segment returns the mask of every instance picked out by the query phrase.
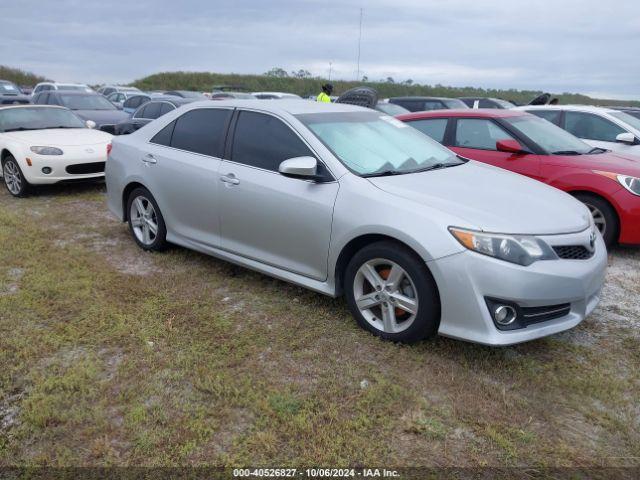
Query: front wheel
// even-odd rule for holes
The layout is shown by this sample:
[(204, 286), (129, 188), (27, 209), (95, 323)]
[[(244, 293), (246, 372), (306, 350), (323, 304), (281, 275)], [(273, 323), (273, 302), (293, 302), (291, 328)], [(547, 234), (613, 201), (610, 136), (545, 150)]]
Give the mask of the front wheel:
[(13, 156), (9, 155), (3, 160), (2, 165), (3, 180), (8, 191), (15, 197), (23, 197), (27, 195), (29, 190), (29, 184), (25, 178), (17, 162)]
[(410, 343), (434, 336), (437, 333), (440, 321), (440, 305), (437, 287), (434, 280), (422, 259), (412, 251), (401, 245), (388, 241), (381, 241), (365, 247), (354, 255), (347, 267), (344, 280), (347, 303), (353, 315), (361, 327), (387, 340)]
[(164, 220), (156, 201), (150, 192), (144, 188), (137, 188), (131, 192), (128, 198), (127, 207), (129, 228), (137, 244), (143, 249), (153, 251), (160, 251), (165, 249), (167, 245), (166, 238), (166, 228)]
[(618, 238), (619, 226), (619, 222), (618, 217), (613, 207), (604, 199), (596, 195), (579, 193), (574, 196), (587, 206), (590, 211), (596, 226), (600, 232), (608, 249), (615, 244)]

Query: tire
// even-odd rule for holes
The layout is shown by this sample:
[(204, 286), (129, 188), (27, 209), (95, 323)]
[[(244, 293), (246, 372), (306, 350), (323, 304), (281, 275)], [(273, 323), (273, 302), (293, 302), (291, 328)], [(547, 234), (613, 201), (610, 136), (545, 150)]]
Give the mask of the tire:
[(583, 193), (574, 194), (574, 197), (586, 205), (592, 213), (595, 222), (602, 235), (608, 249), (617, 242), (620, 228), (619, 221), (617, 214), (613, 207), (606, 200), (599, 196), (593, 194)]
[(146, 188), (136, 188), (130, 194), (127, 201), (127, 218), (131, 234), (138, 245), (143, 249), (149, 251), (161, 251), (167, 248), (166, 233), (166, 226), (161, 212), (152, 194)]
[(405, 247), (392, 241), (380, 241), (367, 246), (356, 253), (350, 261), (345, 271), (344, 284), (347, 303), (352, 314), (361, 327), (384, 339), (396, 342), (411, 343), (435, 336), (439, 328), (441, 311), (438, 290), (435, 282), (424, 262), (417, 254)]
[(2, 162), (3, 181), (9, 193), (15, 197), (24, 197), (28, 195), (31, 186), (25, 178), (18, 163), (12, 155), (8, 155)]

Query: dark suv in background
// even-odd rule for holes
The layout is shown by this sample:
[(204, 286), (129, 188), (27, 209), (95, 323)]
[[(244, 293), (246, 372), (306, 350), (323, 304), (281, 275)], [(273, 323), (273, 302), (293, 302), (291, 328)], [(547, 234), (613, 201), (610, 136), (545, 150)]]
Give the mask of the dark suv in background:
[(466, 104), (459, 99), (442, 97), (406, 96), (408, 97), (394, 97), (389, 99), (389, 103), (399, 105), (411, 112), (434, 110), (468, 108)]

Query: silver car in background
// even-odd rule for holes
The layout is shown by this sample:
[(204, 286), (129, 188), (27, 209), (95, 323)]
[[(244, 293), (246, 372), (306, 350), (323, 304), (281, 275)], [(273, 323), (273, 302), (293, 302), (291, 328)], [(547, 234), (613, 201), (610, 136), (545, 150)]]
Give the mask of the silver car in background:
[(490, 166), (462, 159), (416, 130), (380, 112), (349, 105), (293, 101), (263, 102), (235, 100), (191, 103), (165, 115), (128, 136), (115, 138), (106, 169), (109, 209), (123, 221), (127, 221), (134, 240), (145, 250), (161, 250), (169, 242), (212, 255), (331, 296), (345, 295), (350, 310), (362, 327), (387, 340), (412, 342), (438, 334), (490, 345), (509, 345), (553, 334), (576, 326), (596, 307), (604, 280), (607, 257), (605, 246), (586, 207), (568, 195), (536, 181)]

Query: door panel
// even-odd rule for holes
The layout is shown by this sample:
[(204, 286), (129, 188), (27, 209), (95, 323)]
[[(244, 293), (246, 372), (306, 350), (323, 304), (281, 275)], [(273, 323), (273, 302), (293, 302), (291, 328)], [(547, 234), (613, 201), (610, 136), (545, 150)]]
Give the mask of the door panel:
[(331, 232), (333, 209), (339, 186), (337, 182), (329, 183), (318, 183), (286, 177), (275, 172), (227, 161), (221, 163), (219, 180), (221, 237), (222, 248), (239, 255), (319, 280), (327, 279), (327, 259)]
[(218, 191), (220, 184), (218, 171), (222, 160), (216, 158), (175, 149), (159, 145), (149, 144), (140, 160), (145, 166), (145, 178), (149, 183), (149, 188), (156, 199), (164, 216), (169, 230), (187, 239), (213, 247), (220, 247), (219, 235), (220, 229), (217, 209)]

